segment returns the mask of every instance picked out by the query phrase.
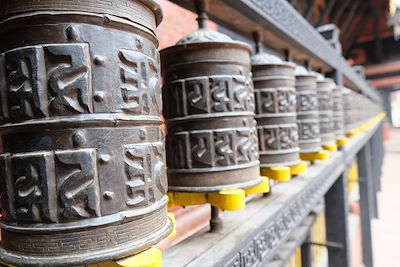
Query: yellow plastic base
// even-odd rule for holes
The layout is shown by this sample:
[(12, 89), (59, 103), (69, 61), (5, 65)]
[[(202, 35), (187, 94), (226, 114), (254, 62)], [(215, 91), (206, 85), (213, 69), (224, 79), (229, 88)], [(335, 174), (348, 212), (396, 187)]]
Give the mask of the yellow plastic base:
[(325, 150), (321, 150), (321, 151), (313, 153), (301, 153), (300, 156), (301, 159), (304, 160), (313, 162), (317, 160), (328, 160), (329, 158), (329, 152)]
[(337, 152), (338, 150), (338, 148), (336, 144), (331, 144), (329, 145), (325, 145), (324, 144), (323, 149), (331, 153)]
[(223, 210), (232, 211), (236, 211), (241, 210), (245, 208), (245, 197), (249, 195), (258, 194), (268, 193), (270, 190), (269, 181), (267, 177), (262, 177), (263, 182), (251, 188), (243, 189), (238, 189), (222, 190), (218, 192), (212, 193), (195, 193), (173, 192), (168, 192), (169, 202), (168, 207), (182, 206), (197, 205), (204, 204), (208, 203)]
[(260, 194), (269, 193), (270, 191), (270, 187), (269, 178), (265, 176), (262, 176), (263, 182), (258, 185), (254, 187), (245, 189), (245, 192), (246, 196)]
[(297, 165), (291, 166), (290, 167), (290, 172), (292, 176), (295, 176), (305, 174), (307, 171), (308, 166), (306, 161), (301, 161), (301, 163)]
[(366, 123), (361, 126), (353, 131), (346, 133), (346, 136), (350, 138), (353, 138), (358, 135), (364, 132), (369, 130), (386, 117), (386, 113), (385, 112), (381, 112)]
[(336, 146), (337, 144), (338, 148), (342, 148), (348, 145), (349, 143), (349, 139), (345, 138), (341, 138), (343, 139), (340, 139), (336, 141)]
[(171, 232), (167, 238), (170, 239), (174, 238), (175, 237), (177, 232), (176, 227), (176, 218), (174, 214), (169, 212), (168, 211), (168, 216), (170, 220), (171, 220), (173, 224), (173, 228)]
[(291, 180), (291, 171), (289, 167), (283, 166), (274, 166), (276, 167), (265, 168), (261, 168), (260, 171), (261, 175), (266, 176), (275, 181), (282, 182), (287, 182)]
[(89, 267), (162, 267), (162, 253), (159, 249), (153, 248), (148, 249), (142, 252), (127, 258), (116, 261), (111, 261), (103, 263), (91, 265), (86, 266)]
[(356, 129), (356, 130), (346, 133), (346, 137), (351, 138), (353, 138), (359, 135), (361, 132), (359, 129)]

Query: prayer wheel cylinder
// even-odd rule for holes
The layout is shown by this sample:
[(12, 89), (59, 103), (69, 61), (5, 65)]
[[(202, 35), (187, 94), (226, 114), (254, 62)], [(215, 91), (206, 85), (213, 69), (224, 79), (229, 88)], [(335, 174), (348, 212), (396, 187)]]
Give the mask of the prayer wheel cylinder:
[(80, 0), (78, 4), (70, 0), (43, 1), (3, 0), (0, 9), (0, 77), (1, 113), (7, 122), (0, 127), (4, 145), (4, 153), (0, 156), (1, 196), (2, 213), (0, 261), (19, 266), (76, 266), (122, 258), (150, 247), (166, 237), (172, 231), (172, 224), (167, 215), (167, 182), (163, 134), (160, 130), (161, 98), (159, 57), (155, 29), (162, 19), (161, 8), (152, 0), (111, 0), (106, 2), (98, 0)]
[(161, 51), (162, 64), (164, 116), (166, 120), (168, 130), (167, 139), (167, 157), (169, 190), (177, 192), (212, 192), (228, 189), (252, 187), (260, 183), (258, 144), (255, 116), (254, 90), (252, 80), (250, 62), (250, 47), (245, 43), (234, 41), (228, 36), (204, 28), (203, 15), (199, 17), (200, 29), (179, 41), (176, 45)]
[(317, 76), (317, 94), (318, 98), (319, 118), (320, 129), (321, 145), (324, 146), (334, 145), (336, 143), (334, 127), (333, 108), (333, 91), (336, 86), (332, 79), (326, 78), (322, 75), (318, 73)]
[(296, 79), (295, 86), (297, 94), (297, 119), (300, 153), (315, 153), (321, 151), (321, 144), (319, 118), (318, 104), (317, 89), (317, 78), (315, 74), (306, 70), (304, 67), (297, 65), (295, 71), (295, 77)]
[(343, 93), (343, 88), (340, 86), (336, 86), (333, 91), (333, 117), (334, 129), (335, 139), (338, 140), (343, 139), (345, 134), (344, 112)]
[(255, 90), (256, 112), (257, 128), (258, 132), (260, 156), (260, 164), (261, 168), (266, 168), (276, 166), (292, 166), (300, 163), (299, 153), (298, 138), (297, 119), (296, 112), (297, 104), (294, 73), (295, 67), (294, 63), (284, 62), (277, 57), (263, 53), (257, 53), (252, 58), (252, 65), (253, 81)]

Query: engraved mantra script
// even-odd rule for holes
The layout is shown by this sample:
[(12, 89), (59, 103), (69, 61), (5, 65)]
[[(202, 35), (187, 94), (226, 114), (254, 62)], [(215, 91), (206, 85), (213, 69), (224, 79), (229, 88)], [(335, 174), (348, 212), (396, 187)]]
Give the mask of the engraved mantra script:
[(308, 140), (318, 138), (320, 133), (320, 128), (318, 120), (314, 120), (316, 121), (298, 121), (298, 127), (299, 139), (302, 140)]
[[(95, 149), (82, 149), (51, 152), (18, 153), (13, 155), (7, 154), (0, 155), (0, 180), (3, 208), (7, 214), (13, 219), (29, 222), (59, 222), (101, 216), (101, 200)], [(162, 142), (141, 144), (124, 145), (124, 165), (120, 165), (125, 174), (125, 204), (130, 208), (148, 206), (160, 199), (167, 191), (165, 168), (165, 156)]]
[(71, 150), (52, 152), (38, 152), (14, 154), (15, 155), (5, 154), (1, 155), (0, 159), (2, 186), (3, 193), (8, 193), (2, 195), (3, 208), (12, 218), (28, 222), (54, 222), (101, 216), (100, 211), (99, 186), (98, 182), (95, 149), (82, 149), (80, 150)]
[(208, 76), (177, 80), (172, 82), (167, 85), (165, 91), (168, 95), (168, 100), (172, 101), (170, 110), (166, 110), (167, 117), (179, 117), (197, 114), (203, 114), (221, 112), (226, 112), (245, 111), (254, 112), (255, 107), (254, 98), (254, 91), (250, 77), (239, 75), (234, 76), (220, 75), (214, 76)]
[(294, 88), (277, 88), (275, 89), (256, 89), (255, 92), (257, 107), (256, 109), (258, 114), (271, 113), (277, 113), (296, 112), (296, 107), (297, 101), (296, 92)]
[(27, 47), (11, 50), (0, 55), (1, 69), (0, 71), (5, 77), (0, 78), (7, 83), (0, 86), (2, 100), (3, 116), (14, 121), (20, 121), (57, 115), (63, 115), (84, 113), (93, 111), (91, 100), (91, 69), (89, 59), (89, 48), (87, 44), (54, 44), (50, 45), (36, 46)]
[(153, 59), (144, 55), (143, 53), (129, 50), (119, 50), (119, 58), (121, 62), (120, 67), (120, 75), (122, 83), (121, 88), (120, 87), (123, 100), (123, 103), (120, 108), (128, 113), (139, 114), (159, 114), (161, 110), (161, 89), (159, 81), (160, 74), (159, 71), (159, 64)]
[(290, 125), (285, 127), (283, 126), (258, 126), (257, 128), (258, 132), (258, 136), (260, 140), (259, 145), (260, 151), (281, 150), (295, 148), (297, 148), (298, 134), (297, 125)]
[(313, 92), (307, 93), (301, 92), (300, 91), (298, 95), (297, 110), (298, 112), (317, 111), (318, 111), (318, 99), (317, 95)]
[(128, 206), (147, 206), (166, 194), (167, 188), (166, 179), (161, 178), (166, 177), (165, 162), (165, 158), (163, 144), (159, 143), (160, 144), (138, 144), (125, 146), (125, 170), (126, 204)]
[(255, 130), (247, 129), (235, 129), (211, 130), (171, 133), (170, 144), (171, 153), (168, 159), (171, 167), (177, 169), (203, 168), (207, 168), (227, 166), (238, 165), (252, 162), (258, 160), (258, 139)]

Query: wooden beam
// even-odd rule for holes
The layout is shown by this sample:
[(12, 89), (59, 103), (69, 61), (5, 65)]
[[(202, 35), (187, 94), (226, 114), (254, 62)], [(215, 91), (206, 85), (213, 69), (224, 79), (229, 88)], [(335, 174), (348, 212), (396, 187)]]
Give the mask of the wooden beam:
[(348, 0), (344, 2), (333, 15), (332, 22), (337, 25), (338, 25), (338, 23), (343, 13), (351, 2), (354, 2), (350, 0)]
[(307, 21), (311, 21), (310, 20), (312, 16), (315, 4), (315, 0), (308, 0), (307, 5), (307, 9), (304, 15), (304, 17)]
[(393, 76), (395, 77), (381, 78), (383, 79), (370, 80), (371, 86), (379, 89), (383, 89), (395, 87), (400, 86), (400, 76)]
[(358, 1), (351, 6), (350, 12), (346, 14), (346, 19), (343, 24), (339, 27), (342, 34), (344, 34), (349, 26), (351, 25), (349, 24), (353, 21), (354, 17), (353, 19), (354, 14), (358, 8), (363, 2), (363, 0), (359, 1)]
[(398, 61), (394, 61), (381, 64), (377, 65), (366, 66), (365, 69), (365, 75), (368, 76), (378, 75), (382, 74), (395, 72), (398, 71), (400, 72), (400, 60), (396, 60)]
[(325, 8), (320, 16), (319, 23), (318, 21), (318, 26), (322, 26), (320, 25), (324, 24), (324, 21), (327, 15), (328, 15), (329, 18), (329, 15), (334, 5), (336, 0), (329, 0), (327, 5), (326, 8)]
[(344, 45), (344, 49), (343, 49), (345, 57), (347, 57), (349, 53), (352, 48), (357, 42), (357, 41), (363, 32), (364, 32), (369, 16), (368, 17), (369, 4), (366, 3), (363, 8), (361, 13), (358, 17), (357, 19), (357, 23), (353, 21), (353, 25), (346, 35), (341, 35), (345, 37), (342, 38), (342, 44)]
[[(365, 43), (373, 41), (375, 38), (374, 34), (368, 34), (370, 35), (365, 35), (360, 37), (358, 41), (358, 43)], [(381, 38), (386, 38), (393, 37), (394, 35), (394, 33), (392, 29), (387, 31), (381, 32)]]
[(377, 62), (381, 62), (383, 59), (383, 50), (382, 39), (380, 31), (380, 24), (381, 18), (377, 11), (373, 8), (374, 28), (374, 38), (375, 36), (374, 45), (375, 59)]

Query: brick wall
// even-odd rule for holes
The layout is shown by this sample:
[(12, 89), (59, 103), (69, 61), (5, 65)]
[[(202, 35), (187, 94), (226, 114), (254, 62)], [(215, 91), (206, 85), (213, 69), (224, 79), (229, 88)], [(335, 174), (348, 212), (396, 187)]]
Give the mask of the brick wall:
[[(161, 5), (163, 11), (164, 17), (162, 22), (157, 30), (157, 36), (160, 42), (159, 48), (160, 50), (167, 47), (172, 46), (178, 42), (181, 38), (196, 30), (198, 26), (196, 19), (197, 15), (169, 1), (165, 0), (156, 0), (157, 3)], [(213, 23), (209, 23), (209, 27), (213, 29), (217, 29), (217, 25)]]

